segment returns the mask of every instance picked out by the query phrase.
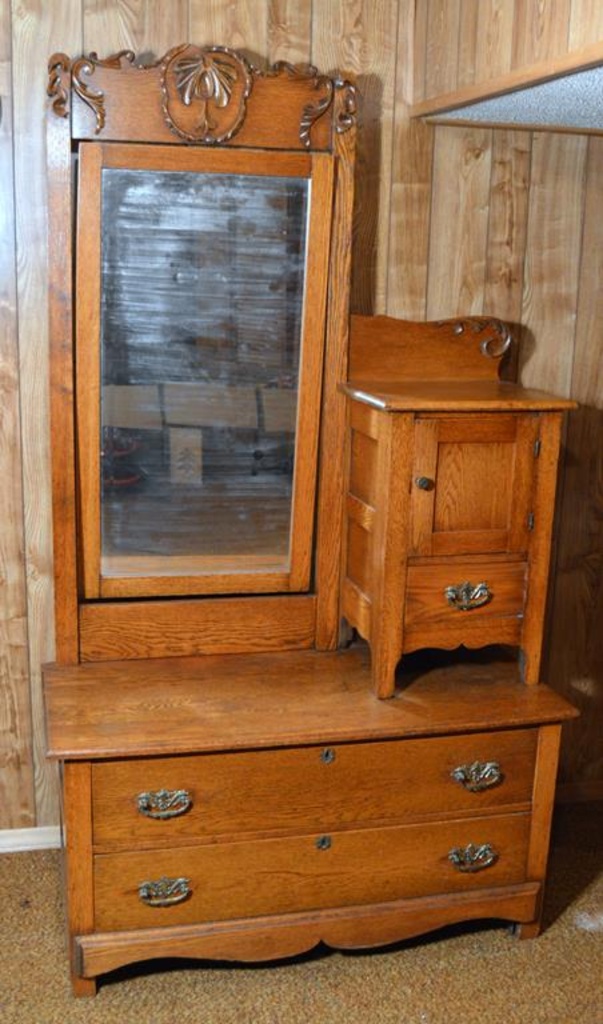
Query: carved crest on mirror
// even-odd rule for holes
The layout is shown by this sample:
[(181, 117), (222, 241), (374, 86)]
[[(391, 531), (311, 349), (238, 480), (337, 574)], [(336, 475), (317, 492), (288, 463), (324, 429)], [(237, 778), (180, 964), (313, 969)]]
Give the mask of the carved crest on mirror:
[(280, 60), (264, 70), (254, 67), (240, 52), (221, 46), (201, 47), (186, 43), (173, 48), (162, 58), (147, 64), (137, 63), (134, 52), (125, 50), (101, 60), (94, 52), (73, 61), (64, 53), (54, 54), (49, 60), (47, 91), (54, 113), (62, 117), (69, 117), (69, 87), (95, 115), (94, 134), (100, 136), (107, 125), (108, 108), (101, 83), (95, 84), (98, 70), (114, 70), (124, 72), (151, 73), (157, 82), (157, 94), (164, 122), (171, 133), (188, 143), (210, 145), (228, 143), (239, 131), (246, 121), (248, 101), (257, 81), (284, 78), (304, 86), (311, 98), (304, 103), (299, 116), (298, 139), (304, 149), (311, 149), (313, 127), (332, 108), (336, 92), (341, 96), (334, 128), (339, 135), (356, 125), (356, 96), (354, 86), (347, 80), (333, 79), (321, 74), (310, 64), (295, 65)]

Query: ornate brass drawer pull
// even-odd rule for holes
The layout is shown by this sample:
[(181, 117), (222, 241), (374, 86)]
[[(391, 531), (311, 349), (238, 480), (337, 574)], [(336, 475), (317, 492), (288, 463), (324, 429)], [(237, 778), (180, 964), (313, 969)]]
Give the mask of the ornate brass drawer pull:
[(160, 791), (139, 793), (137, 797), (137, 805), (139, 813), (154, 819), (166, 819), (176, 817), (185, 813), (192, 805), (192, 798), (189, 792), (183, 789), (171, 790), (161, 789)]
[(450, 774), (452, 778), (470, 792), (479, 792), (495, 786), (501, 783), (504, 777), (499, 763), (494, 761), (484, 762), (474, 761), (474, 763), (456, 766)]
[(466, 581), (459, 584), (446, 587), (444, 591), (444, 595), (450, 605), (460, 611), (468, 611), (482, 606), (486, 604), (492, 599), (493, 595), (486, 582), (481, 582), (475, 585), (470, 582)]
[(144, 881), (139, 885), (138, 892), (140, 900), (148, 906), (155, 908), (172, 906), (180, 903), (187, 899), (192, 892), (189, 879), (183, 877), (177, 878), (169, 878), (165, 876), (157, 880)]
[(468, 844), (465, 848), (457, 847), (449, 851), (448, 858), (456, 869), (465, 873), (474, 873), (485, 869), (493, 865), (498, 859), (498, 854), (488, 842), (477, 846), (473, 844)]

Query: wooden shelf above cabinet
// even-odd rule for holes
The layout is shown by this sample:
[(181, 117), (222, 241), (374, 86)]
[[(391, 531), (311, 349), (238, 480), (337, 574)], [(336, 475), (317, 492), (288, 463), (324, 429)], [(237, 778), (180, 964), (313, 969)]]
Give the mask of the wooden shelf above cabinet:
[(375, 380), (357, 381), (342, 386), (341, 390), (350, 397), (378, 409), (394, 412), (449, 412), (485, 411), (502, 412), (529, 408), (535, 411), (563, 411), (577, 407), (575, 401), (509, 382), (473, 380), (459, 381), (435, 381), (413, 380), (395, 381)]

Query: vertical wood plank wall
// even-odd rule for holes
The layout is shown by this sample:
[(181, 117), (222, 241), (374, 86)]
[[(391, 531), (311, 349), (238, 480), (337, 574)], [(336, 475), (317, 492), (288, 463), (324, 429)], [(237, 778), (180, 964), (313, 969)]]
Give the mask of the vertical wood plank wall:
[(411, 102), (582, 47), (603, 37), (603, 6), (590, 0), (432, 0), (246, 0), (54, 0), (13, 0), (0, 6), (0, 469), (2, 476), (0, 527), (0, 829), (55, 824), (58, 816), (55, 774), (45, 763), (40, 664), (53, 658), (52, 581), (47, 381), (45, 119), (46, 58), (56, 49), (75, 54), (95, 48), (103, 55), (125, 48), (150, 57), (185, 39), (242, 48), (253, 59), (312, 61), (322, 70), (354, 72), (361, 96), (353, 287), (353, 309), (419, 319), (486, 312), (523, 324), (522, 380), (572, 396), (582, 403), (568, 428), (547, 650), (549, 682), (581, 705), (584, 713), (565, 739), (562, 779), (586, 794), (602, 789), (603, 681), (603, 288), (603, 138), (472, 128), (431, 127), (408, 120)]

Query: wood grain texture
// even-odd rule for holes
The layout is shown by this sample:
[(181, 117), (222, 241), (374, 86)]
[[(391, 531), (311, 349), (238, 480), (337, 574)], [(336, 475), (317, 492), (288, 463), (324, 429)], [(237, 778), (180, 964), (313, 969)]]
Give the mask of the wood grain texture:
[(561, 778), (570, 791), (573, 783), (580, 791), (593, 792), (603, 779), (603, 758), (601, 754), (601, 736), (603, 732), (603, 634), (600, 627), (603, 616), (603, 349), (600, 326), (603, 314), (601, 282), (603, 244), (600, 211), (603, 200), (603, 147), (599, 139), (590, 139), (588, 154), (580, 284), (572, 381), (572, 392), (582, 405), (570, 415), (565, 441), (566, 455), (560, 498), (557, 558), (557, 570), (552, 582), (554, 590), (550, 620), (550, 639), (547, 673), (561, 692), (571, 695), (583, 712), (579, 728), (569, 727), (562, 749)]
[(187, 926), (170, 929), (169, 935), (161, 928), (82, 936), (75, 939), (83, 977), (90, 978), (128, 963), (167, 956), (194, 957), (257, 962), (306, 952), (322, 942), (330, 947), (346, 949), (365, 948), (407, 939), (445, 925), (480, 918), (497, 918), (518, 922), (531, 922), (535, 915), (540, 889), (539, 884), (530, 883), (498, 890), (405, 900), (378, 906), (360, 906), (243, 921)]
[[(429, 232), (431, 207), (433, 146), (435, 134), (432, 126), (417, 120), (410, 120), (409, 109), (413, 101), (416, 74), (422, 65), (423, 50), (419, 45), (419, 36), (426, 23), (421, 16), (426, 10), (426, 3), (417, 7), (412, 0), (401, 0), (399, 7), (399, 24), (394, 113), (394, 138), (390, 188), (391, 192), (389, 238), (388, 242), (389, 266), (386, 312), (390, 315), (419, 321), (425, 317), (428, 271)], [(415, 27), (414, 38), (412, 31), (413, 23)]]
[[(529, 132), (500, 130), (493, 133), (484, 296), (484, 310), (496, 310), (496, 315), (512, 325), (518, 324), (521, 314), (523, 275), (528, 218), (531, 151), (532, 140)], [(515, 340), (521, 344), (521, 333), (514, 329)]]
[(528, 65), (557, 55), (567, 49), (568, 32), (571, 0), (549, 0), (545, 3), (533, 0), (515, 0), (514, 14), (512, 63), (513, 67)]
[(207, 598), (202, 601), (191, 599), (137, 602), (90, 602), (80, 607), (80, 656), (82, 661), (106, 661), (119, 657), (140, 659), (201, 654), (221, 654), (305, 648), (313, 645), (316, 604), (314, 596), (258, 596), (249, 598)]
[(18, 5), (18, 15), (13, 22), (15, 199), (17, 243), (21, 415), (22, 419), (22, 470), (25, 522), (24, 571), (27, 579), (28, 623), (35, 784), (36, 788), (36, 824), (42, 825), (56, 822), (58, 812), (55, 771), (45, 761), (43, 713), (39, 665), (53, 656), (53, 614), (52, 549), (47, 329), (47, 193), (44, 142), (47, 74), (47, 62), (50, 54), (58, 50), (78, 51), (81, 46), (79, 3), (74, 0), (57, 0), (51, 7), (28, 0)]
[(193, 42), (214, 45), (225, 45), (241, 51), (255, 63), (264, 64), (268, 45), (268, 23), (267, 4), (261, 0), (245, 0), (235, 3), (227, 0), (189, 0), (190, 37)]
[(35, 824), (35, 813), (28, 653), (26, 588), (24, 574), (24, 532), (21, 472), (21, 433), (16, 272), (16, 244), (13, 199), (11, 25), (10, 7), (4, 4), (0, 10), (0, 101), (3, 115), (0, 126), (0, 475), (3, 482), (0, 518), (0, 695), (0, 828), (23, 828)]
[(310, 63), (312, 20), (312, 0), (273, 0), (268, 5), (267, 49), (266, 55), (270, 62), (284, 60), (294, 63)]
[(339, 68), (355, 76), (359, 95), (358, 141), (355, 188), (356, 193), (354, 227), (356, 245), (363, 253), (362, 260), (353, 262), (351, 305), (354, 311), (370, 313), (385, 311), (388, 270), (387, 240), (389, 232), (390, 202), (390, 182), (393, 136), (393, 120), (397, 25), (397, 5), (393, 3), (375, 5), (368, 0), (354, 0), (345, 4), (330, 0), (313, 6), (312, 39), (312, 58), (314, 63), (323, 68)]
[[(440, 161), (457, 160), (458, 143), (442, 142), (442, 129), (407, 121), (407, 104), (423, 97), (431, 4), (385, 0), (372, 35), (367, 25), (374, 15), (371, 6), (345, 5), (348, 29), (358, 15), (359, 27), (342, 38), (340, 4), (258, 0), (236, 5), (220, 0), (165, 3), (136, 0), (50, 0), (44, 5), (25, 0), (13, 6), (12, 37), (14, 76), (19, 321), (23, 446), (20, 474), (25, 484), (24, 542), (20, 559), (21, 571), (28, 584), (27, 628), (30, 641), (34, 763), (38, 824), (54, 824), (58, 816), (54, 775), (45, 770), (38, 664), (52, 656), (52, 617), (48, 429), (46, 414), (46, 204), (43, 132), (47, 56), (58, 49), (75, 55), (92, 48), (104, 53), (129, 45), (155, 54), (188, 37), (195, 42), (240, 43), (263, 59), (311, 59), (324, 70), (358, 68), (371, 83), (373, 111), (379, 120), (371, 127), (371, 148), (378, 142), (381, 127), (377, 101), (387, 58), (387, 93), (395, 70), (395, 132), (391, 172), (383, 154), (379, 157), (381, 228), (365, 222), (356, 236), (353, 255), (364, 303), (375, 268), (374, 240), (379, 237), (379, 276), (387, 260), (386, 310), (393, 315), (421, 319), (426, 315), (427, 294), (443, 316), (468, 311), (456, 276), (457, 251), (450, 243), (450, 221), (440, 215), (431, 230), (432, 210), (442, 209), (431, 170), (433, 139), (439, 139)], [(601, 341), (598, 255), (602, 250), (600, 207), (601, 142), (591, 140), (584, 178), (574, 165), (568, 208), (565, 202), (566, 174), (557, 158), (548, 157), (550, 187), (544, 202), (535, 181), (525, 181), (534, 135), (493, 132), (491, 176), (483, 200), (488, 209), (482, 311), (517, 321), (518, 294), (526, 282), (524, 305), (530, 323), (523, 347), (526, 379), (537, 386), (558, 390), (560, 378), (589, 409), (572, 414), (565, 472), (553, 617), (546, 642), (550, 652), (548, 677), (566, 693), (575, 695), (587, 712), (568, 732), (562, 755), (562, 776), (567, 786), (574, 777), (582, 786), (603, 778), (599, 749), (603, 726), (600, 698), (603, 675), (600, 640), (601, 464)], [(477, 82), (509, 71), (518, 4), (511, 0), (478, 0), (477, 54), (466, 53)], [(560, 47), (556, 60), (603, 39), (603, 10), (598, 0), (573, 0), (561, 34), (552, 25), (544, 34)], [(537, 277), (522, 251), (530, 233), (530, 261), (560, 215), (567, 218), (559, 253), (565, 282), (575, 274), (575, 283), (561, 299), (563, 330), (559, 331), (557, 296), (559, 281), (550, 250)], [(466, 207), (454, 231), (472, 237), (474, 212)], [(383, 39), (384, 27), (398, 21), (398, 44)], [(558, 4), (541, 4), (542, 16), (558, 19)], [(456, 50), (445, 63), (458, 67), (458, 36), (447, 43)], [(432, 277), (434, 253), (441, 272), (436, 285)], [(385, 244), (382, 229), (385, 208), (390, 208)], [(372, 218), (377, 217), (377, 199), (369, 197)], [(31, 776), (31, 763), (22, 763), (18, 771)], [(9, 723), (9, 746), (14, 743), (13, 726)], [(413, 16), (417, 47), (413, 55)], [(584, 243), (576, 248), (584, 227)]]
[(161, 0), (81, 0), (83, 20), (84, 49), (97, 51), (102, 58), (126, 49), (131, 50), (148, 58), (160, 56), (171, 47), (187, 40), (189, 33), (189, 0), (172, 0), (167, 4)]
[(511, 66), (513, 19), (513, 4), (506, 0), (478, 0), (477, 51), (475, 57), (475, 81), (481, 81), (486, 78), (491, 78), (508, 71)]
[(603, 8), (598, 0), (571, 0), (571, 8), (568, 39), (568, 47), (570, 51), (582, 48), (594, 40), (603, 39)]
[(429, 29), (426, 42), (425, 73), (425, 94), (429, 96), (452, 91), (457, 86), (459, 71), (459, 34), (461, 7), (461, 0), (429, 0)]
[(450, 316), (457, 312), (466, 315), (482, 311), (484, 294), (492, 133), (483, 129), (439, 128), (435, 140), (428, 286), (426, 314), (429, 319)]
[(484, 87), (508, 75), (529, 76), (538, 69), (543, 74), (564, 60), (582, 60), (580, 53), (603, 39), (603, 16), (597, 0), (454, 0), (453, 4), (442, 0), (421, 0), (416, 11), (416, 48), (414, 102), (418, 103), (464, 89)]
[(553, 590), (544, 676), (575, 702), (582, 712), (579, 726), (573, 724), (567, 731), (561, 757), (561, 778), (567, 790), (572, 784), (587, 791), (603, 780), (603, 758), (601, 750), (601, 736), (603, 732), (603, 632), (601, 628), (603, 613), (603, 409), (584, 406), (571, 414), (565, 441), (566, 455), (559, 516), (556, 572), (552, 580)]
[(537, 381), (539, 386), (564, 395), (570, 394), (580, 265), (584, 194), (584, 179), (587, 145), (586, 137), (541, 133), (535, 133), (533, 138), (529, 213), (521, 320), (536, 342), (532, 349), (526, 345), (520, 354), (521, 382), (530, 387)]
[(362, 643), (341, 652), (294, 651), (225, 658), (217, 656), (85, 664), (78, 666), (48, 666), (45, 671), (49, 750), (52, 757), (70, 760), (157, 756), (322, 744), (471, 733), (499, 728), (502, 721), (508, 729), (571, 719), (577, 714), (567, 701), (546, 686), (526, 687), (520, 680), (516, 661), (449, 655), (438, 658), (425, 656), (403, 663), (397, 677), (398, 689), (394, 700), (376, 701), (368, 683), (369, 652)]
[[(328, 849), (317, 845), (319, 837), (311, 834), (171, 848), (159, 851), (132, 851), (95, 855), (94, 898), (96, 929), (104, 931), (154, 927), (158, 922), (158, 910), (137, 898), (141, 880), (186, 877), (191, 897), (160, 912), (162, 924), (182, 925), (371, 903), (434, 895), (434, 877), (439, 877), (435, 892), (463, 892), (524, 883), (530, 816), (522, 813), (463, 820), (459, 822), (345, 830), (328, 837)], [(453, 846), (471, 843), (491, 842), (499, 857), (487, 870), (476, 875), (457, 871), (446, 857)]]
[[(94, 837), (96, 852), (148, 847), (158, 849), (186, 842), (224, 841), (270, 833), (296, 834), (372, 825), (448, 819), (495, 813), (501, 809), (523, 811), (530, 807), (538, 729), (398, 741), (392, 740), (200, 755), (92, 764)], [(138, 794), (178, 791), (184, 787), (191, 802), (188, 810), (176, 817), (156, 819), (138, 810)], [(451, 772), (468, 761), (496, 761), (503, 775), (501, 784), (473, 793), (454, 779)], [(384, 787), (383, 778), (396, 778), (396, 786)], [(359, 793), (358, 801), (349, 801), (349, 792)]]
[[(65, 764), (63, 768), (63, 804), (65, 816), (66, 903), (70, 936), (91, 933), (94, 925), (93, 886), (91, 779), (91, 765), (85, 762)], [(95, 995), (96, 983), (80, 977), (76, 962), (76, 947), (71, 941), (69, 947), (73, 991), (76, 996)]]

